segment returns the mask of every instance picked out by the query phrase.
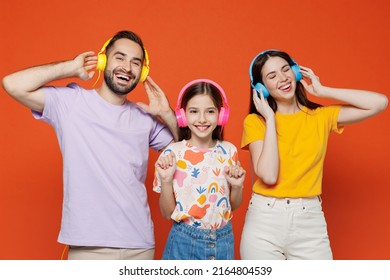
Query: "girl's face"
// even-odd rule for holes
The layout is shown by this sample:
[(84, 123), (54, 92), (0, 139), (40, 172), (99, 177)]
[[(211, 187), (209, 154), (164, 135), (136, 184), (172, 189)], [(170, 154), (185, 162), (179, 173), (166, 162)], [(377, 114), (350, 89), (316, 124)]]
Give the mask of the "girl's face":
[(217, 126), (219, 113), (218, 110), (210, 96), (206, 94), (199, 94), (201, 95), (196, 95), (188, 101), (187, 105), (185, 110), (188, 127), (191, 131), (191, 137), (190, 142), (192, 145), (204, 148), (209, 148), (215, 146), (212, 138), (212, 134), (214, 130)]
[(280, 100), (291, 99), (295, 97), (296, 82), (295, 75), (292, 70), (288, 62), (282, 58), (277, 56), (275, 57), (271, 57), (267, 60), (262, 69), (262, 75), (263, 83), (269, 91), (271, 96), (276, 100)]

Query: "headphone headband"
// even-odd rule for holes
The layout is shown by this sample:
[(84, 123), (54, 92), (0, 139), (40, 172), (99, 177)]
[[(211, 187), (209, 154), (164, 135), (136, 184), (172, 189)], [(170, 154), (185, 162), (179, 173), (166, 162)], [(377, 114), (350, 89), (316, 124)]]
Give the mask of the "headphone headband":
[(227, 106), (225, 107), (229, 107), (226, 95), (223, 89), (220, 85), (213, 81), (208, 79), (195, 79), (195, 80), (188, 82), (181, 90), (178, 96), (177, 105), (176, 104), (176, 109), (180, 109), (182, 96), (189, 87), (197, 83), (198, 83), (202, 82), (211, 84), (216, 87), (221, 94), (221, 95), (223, 99), (223, 103)]
[(251, 62), (249, 69), (249, 73), (251, 84), (253, 83), (253, 79), (252, 70), (255, 60), (260, 56), (266, 53), (273, 51), (278, 51), (280, 50), (272, 49), (267, 49), (269, 50), (265, 50), (256, 55)]
[(216, 87), (222, 97), (223, 101), (223, 103), (221, 107), (219, 112), (218, 125), (222, 126), (226, 125), (226, 124), (228, 120), (230, 110), (226, 95), (223, 89), (220, 85), (213, 81), (208, 79), (197, 79), (187, 83), (181, 90), (178, 96), (177, 104), (176, 107), (175, 112), (179, 127), (186, 127), (187, 125), (186, 117), (185, 116), (185, 112), (183, 108), (181, 108), (182, 97), (188, 88), (197, 83), (202, 83), (200, 82), (208, 83)]
[(104, 52), (106, 49), (107, 45), (111, 42), (112, 38), (113, 37), (110, 38), (105, 42), (100, 51), (99, 54)]

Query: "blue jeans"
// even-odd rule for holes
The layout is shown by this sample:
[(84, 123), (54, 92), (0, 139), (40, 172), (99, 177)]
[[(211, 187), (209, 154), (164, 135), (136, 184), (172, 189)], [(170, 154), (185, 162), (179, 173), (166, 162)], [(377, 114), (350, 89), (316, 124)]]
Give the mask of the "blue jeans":
[(231, 222), (220, 228), (216, 229), (199, 229), (181, 222), (181, 223), (174, 222), (169, 234), (167, 242), (162, 258), (164, 260), (230, 260), (234, 259), (234, 239)]

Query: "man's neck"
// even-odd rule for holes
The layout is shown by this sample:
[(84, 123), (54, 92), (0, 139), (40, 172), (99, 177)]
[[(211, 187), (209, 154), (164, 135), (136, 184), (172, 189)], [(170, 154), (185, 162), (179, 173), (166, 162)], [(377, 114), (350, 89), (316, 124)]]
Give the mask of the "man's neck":
[(125, 103), (127, 95), (118, 95), (114, 93), (103, 83), (101, 87), (95, 91), (106, 101), (114, 105), (122, 105)]

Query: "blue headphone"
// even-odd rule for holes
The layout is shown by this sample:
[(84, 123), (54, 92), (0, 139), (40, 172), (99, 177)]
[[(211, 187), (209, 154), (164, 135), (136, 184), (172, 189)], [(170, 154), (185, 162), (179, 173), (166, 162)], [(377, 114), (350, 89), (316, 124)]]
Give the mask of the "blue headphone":
[[(251, 87), (257, 91), (259, 98), (260, 96), (260, 89), (263, 93), (265, 99), (269, 96), (269, 92), (267, 88), (262, 84), (258, 82), (255, 86), (253, 83), (253, 78), (252, 71), (253, 65), (256, 59), (260, 56), (269, 52), (278, 51), (280, 50), (269, 49), (271, 50), (266, 50), (262, 52), (255, 56), (255, 57), (252, 61), (249, 68), (249, 73), (251, 85)], [(300, 68), (298, 64), (290, 57), (293, 63), (291, 66), (290, 66), (295, 76), (297, 82), (301, 80), (302, 78), (302, 73), (300, 72)]]

